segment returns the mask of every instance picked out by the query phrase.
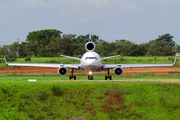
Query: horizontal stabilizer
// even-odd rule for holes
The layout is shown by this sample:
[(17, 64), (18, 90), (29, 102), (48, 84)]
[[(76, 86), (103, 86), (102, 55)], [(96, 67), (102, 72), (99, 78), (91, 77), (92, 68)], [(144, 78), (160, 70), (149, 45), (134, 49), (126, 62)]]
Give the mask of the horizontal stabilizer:
[(81, 59), (79, 58), (69, 56), (61, 55), (60, 56), (69, 58), (81, 61)]
[(104, 60), (116, 57), (121, 56), (119, 55), (115, 55), (117, 56), (112, 56), (103, 58), (100, 60)]

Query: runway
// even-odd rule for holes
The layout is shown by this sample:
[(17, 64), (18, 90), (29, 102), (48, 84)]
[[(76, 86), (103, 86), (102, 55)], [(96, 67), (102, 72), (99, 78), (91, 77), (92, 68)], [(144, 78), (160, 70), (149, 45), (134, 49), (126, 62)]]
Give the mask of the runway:
[(180, 82), (180, 80), (178, 79), (122, 79), (120, 80), (42, 80), (45, 81), (50, 81), (65, 82), (77, 82), (81, 81), (86, 82)]

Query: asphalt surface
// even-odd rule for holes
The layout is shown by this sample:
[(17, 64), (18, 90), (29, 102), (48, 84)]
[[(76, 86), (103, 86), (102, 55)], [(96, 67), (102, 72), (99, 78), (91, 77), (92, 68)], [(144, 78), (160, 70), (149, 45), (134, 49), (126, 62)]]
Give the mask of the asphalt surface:
[(50, 81), (65, 82), (76, 82), (80, 81), (93, 82), (139, 82), (137, 81), (141, 82), (145, 81), (150, 82), (180, 82), (180, 80), (178, 79), (123, 79), (119, 80), (42, 80), (45, 81)]

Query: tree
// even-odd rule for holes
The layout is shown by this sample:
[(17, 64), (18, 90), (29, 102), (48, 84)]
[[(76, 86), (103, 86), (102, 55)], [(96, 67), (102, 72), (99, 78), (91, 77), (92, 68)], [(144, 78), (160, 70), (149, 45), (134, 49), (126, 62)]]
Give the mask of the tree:
[(166, 46), (163, 46), (162, 55), (165, 56), (171, 56), (173, 52), (172, 50), (172, 46), (168, 45), (164, 45)]
[(162, 46), (158, 46), (157, 41), (155, 40), (151, 40), (153, 41), (149, 41), (149, 43), (146, 43), (145, 46), (147, 52), (146, 55), (151, 56), (160, 56), (161, 54)]
[(169, 45), (173, 47), (175, 44), (175, 42), (171, 39), (174, 38), (172, 35), (168, 34), (165, 34), (157, 37), (160, 37), (154, 40), (158, 41), (157, 42), (157, 44), (163, 47), (164, 46)]
[(18, 51), (18, 42), (15, 42), (9, 46), (9, 48), (10, 52), (14, 54), (15, 55), (17, 55)]
[(3, 47), (1, 49), (1, 54), (5, 56), (6, 55), (8, 55), (9, 51), (9, 45), (3, 45)]
[[(91, 39), (93, 42), (98, 42), (99, 40), (99, 36), (95, 35), (93, 35), (92, 34)], [(86, 34), (86, 36), (87, 36), (87, 35)]]
[(101, 39), (102, 40), (100, 40), (96, 43), (96, 47), (95, 51), (101, 55), (99, 56), (104, 56), (104, 57), (113, 55), (117, 55), (117, 52), (115, 50), (115, 43), (110, 43), (105, 41)]
[(52, 39), (46, 48), (47, 49), (49, 50), (45, 51), (48, 56), (59, 56), (61, 54), (69, 55), (73, 55), (72, 52), (73, 51), (72, 46), (72, 41), (73, 37), (70, 35), (63, 35), (63, 36), (61, 39), (60, 37)]
[(176, 42), (175, 45), (173, 48), (173, 52), (176, 53), (180, 53), (180, 44), (179, 46)]
[[(75, 42), (78, 42), (85, 43), (89, 41), (89, 34), (85, 34), (87, 35), (80, 35), (77, 37)], [(95, 35), (92, 35), (91, 38), (92, 42), (98, 42), (99, 40), (99, 36)]]
[(21, 42), (23, 43), (19, 44), (19, 57), (23, 57), (23, 58), (27, 56), (31, 56), (31, 46), (28, 45), (31, 43), (25, 42)]
[(52, 29), (48, 29), (44, 30), (30, 32), (27, 36), (26, 41), (31, 42), (36, 42), (39, 46), (43, 46), (48, 45), (50, 41), (54, 38), (61, 37), (62, 32), (58, 30)]
[[(10, 45), (3, 45), (3, 46), (0, 51), (0, 55), (1, 54), (6, 57), (7, 61), (15, 61), (17, 58), (17, 53), (15, 49), (16, 49), (15, 46), (16, 46), (16, 42), (14, 42), (14, 43), (9, 46)], [(11, 47), (10, 48), (10, 46), (11, 46)], [(11, 49), (11, 50), (10, 51), (10, 49)]]
[(118, 54), (122, 55), (131, 56), (141, 56), (145, 54), (145, 49), (143, 45), (138, 45), (134, 43), (131, 42), (131, 41), (123, 39), (124, 40), (117, 40), (114, 42), (116, 46), (115, 48), (118, 53)]
[(169, 34), (165, 34), (161, 36), (158, 36), (158, 38), (154, 40), (150, 41), (148, 41), (150, 42), (146, 44), (147, 55), (158, 56), (163, 56), (161, 55), (166, 56), (172, 55), (173, 50), (173, 46), (175, 46), (175, 42), (171, 39), (174, 37)]
[(101, 55), (99, 56), (106, 56), (108, 54), (105, 54), (107, 49), (105, 49), (105, 45), (106, 47), (108, 43), (107, 42), (103, 40), (99, 40), (97, 44), (96, 45), (95, 51), (99, 54)]
[(31, 44), (28, 44), (28, 45), (31, 49), (30, 55), (41, 56), (47, 56), (47, 54), (46, 53), (50, 50), (45, 49), (46, 47), (50, 42), (50, 41), (55, 39), (56, 38), (61, 38), (61, 36), (62, 32), (58, 30), (52, 29), (45, 29), (47, 30), (34, 31), (29, 33), (27, 36), (26, 41)]
[(151, 41), (148, 42), (150, 43), (146, 43), (145, 47), (147, 51), (147, 55), (156, 56), (168, 56), (172, 55), (173, 51), (173, 47), (171, 45), (167, 44), (161, 45), (163, 44), (159, 44), (157, 40), (153, 40)]

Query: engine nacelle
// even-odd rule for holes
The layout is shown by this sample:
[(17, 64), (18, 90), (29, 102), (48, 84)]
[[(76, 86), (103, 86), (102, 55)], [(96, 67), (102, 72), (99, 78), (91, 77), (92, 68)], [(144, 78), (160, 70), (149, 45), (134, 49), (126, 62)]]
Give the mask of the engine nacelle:
[(114, 74), (117, 76), (121, 76), (123, 73), (123, 69), (120, 67), (116, 67), (114, 70)]
[(58, 73), (62, 76), (65, 76), (68, 72), (67, 68), (65, 67), (61, 67), (58, 69)]
[(95, 44), (92, 42), (87, 42), (85, 45), (86, 52), (87, 51), (94, 51), (95, 49)]

